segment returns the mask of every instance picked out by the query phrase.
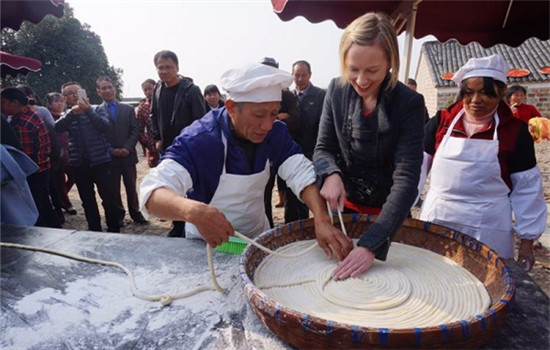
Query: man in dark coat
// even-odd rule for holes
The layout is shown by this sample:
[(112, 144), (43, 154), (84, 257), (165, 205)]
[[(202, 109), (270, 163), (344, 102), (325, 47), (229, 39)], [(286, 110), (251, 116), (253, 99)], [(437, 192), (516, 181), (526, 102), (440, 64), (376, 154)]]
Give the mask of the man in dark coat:
[[(300, 131), (296, 137), (296, 141), (301, 147), (304, 154), (308, 159), (312, 160), (313, 153), (316, 143), (319, 126), (320, 117), (322, 112), (324, 98), (326, 91), (315, 86), (310, 82), (311, 74), (311, 66), (306, 60), (301, 60), (295, 62), (292, 66), (292, 72), (295, 88), (293, 92), (297, 99), (299, 104), (301, 117), (301, 127)], [(309, 211), (307, 207), (295, 197), (293, 193), (289, 193), (285, 201), (285, 221), (287, 221), (287, 211), (292, 216), (300, 219), (309, 218)]]
[[(109, 118), (109, 128), (107, 132), (107, 140), (110, 145), (110, 150), (112, 159), (113, 179), (113, 185), (118, 195), (119, 205), (123, 209), (121, 197), (120, 179), (122, 178), (125, 187), (127, 200), (128, 210), (131, 217), (136, 224), (144, 224), (148, 222), (140, 213), (136, 186), (137, 178), (137, 173), (136, 164), (138, 160), (135, 147), (138, 139), (138, 128), (134, 108), (127, 104), (121, 103), (116, 100), (116, 90), (111, 80), (108, 76), (101, 76), (96, 81), (97, 93), (104, 101), (101, 106), (105, 111)], [(122, 211), (120, 219), (123, 224), (124, 213)]]
[[(264, 194), (264, 204), (267, 216), (271, 226), (273, 228), (272, 207), (272, 191), (276, 179), (279, 196), (279, 202), (276, 207), (284, 206), (285, 210), (284, 217), (286, 223), (301, 219), (306, 219), (309, 215), (309, 209), (289, 190), (284, 181), (273, 172), (272, 172)], [(277, 119), (283, 121), (287, 126), (291, 136), (296, 141), (301, 131), (301, 117), (297, 98), (294, 95), (289, 89), (282, 90), (282, 99), (279, 112)], [(273, 57), (264, 57), (260, 63), (275, 68), (279, 68), (279, 64)], [(288, 192), (289, 196), (286, 195)]]
[(299, 103), (302, 120), (302, 126), (300, 135), (297, 140), (300, 145), (305, 156), (311, 160), (313, 155), (318, 133), (320, 119), (322, 111), (326, 91), (313, 85), (310, 81), (312, 72), (310, 64), (304, 60), (299, 60), (294, 63), (292, 67), (292, 73), (295, 85), (294, 93), (298, 99)]
[[(194, 84), (192, 79), (178, 74), (179, 70), (179, 62), (175, 53), (168, 50), (163, 50), (154, 55), (154, 61), (160, 80), (155, 87), (151, 102), (151, 116), (153, 135), (156, 144), (156, 148), (163, 156), (165, 151), (172, 143), (175, 137), (179, 135), (182, 129), (188, 126), (194, 121), (201, 118), (206, 113), (205, 106), (205, 100), (199, 87)], [(173, 237), (181, 237), (184, 232), (184, 222), (173, 221), (173, 229), (169, 232), (168, 236)]]
[(157, 53), (154, 58), (154, 61), (160, 80), (155, 87), (152, 98), (151, 105), (151, 114), (153, 133), (154, 138), (157, 144), (157, 148), (163, 153), (172, 143), (174, 138), (179, 135), (182, 129), (189, 125), (195, 120), (199, 119), (206, 113), (205, 108), (205, 100), (199, 87), (194, 84), (192, 79), (178, 74), (179, 70), (179, 65), (177, 56), (171, 51), (165, 50)]

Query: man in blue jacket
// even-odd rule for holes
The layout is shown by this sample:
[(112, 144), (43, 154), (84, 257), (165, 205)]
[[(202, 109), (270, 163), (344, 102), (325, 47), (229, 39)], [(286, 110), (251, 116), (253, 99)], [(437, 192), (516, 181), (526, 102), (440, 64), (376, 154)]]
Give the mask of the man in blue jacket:
[(222, 87), (227, 91), (228, 97), (225, 108), (213, 110), (184, 130), (167, 150), (159, 166), (151, 170), (141, 183), (140, 199), (142, 212), (162, 218), (185, 221), (186, 238), (201, 238), (214, 247), (226, 241), (236, 231), (253, 238), (270, 227), (263, 207), (264, 191), (271, 172), (276, 172), (299, 198), (314, 212), (315, 228), (319, 243), (329, 257), (333, 256), (333, 250), (341, 260), (353, 247), (350, 239), (332, 225), (324, 202), (315, 183), (316, 178), (312, 163), (300, 152), (300, 148), (292, 139), (283, 123), (276, 120), (279, 110), (282, 90), (290, 85), (292, 79), (289, 73), (266, 65), (255, 63), (227, 71), (221, 76)]
[(102, 231), (101, 220), (96, 199), (94, 184), (97, 188), (105, 211), (108, 232), (120, 232), (120, 218), (125, 210), (119, 206), (116, 191), (113, 185), (113, 175), (110, 151), (106, 136), (110, 126), (108, 118), (103, 108), (94, 108), (85, 100), (78, 98), (78, 91), (82, 87), (76, 82), (67, 82), (62, 87), (62, 92), (66, 103), (70, 108), (65, 115), (56, 121), (55, 128), (57, 132), (69, 132), (69, 169), (73, 173), (88, 225), (89, 231)]

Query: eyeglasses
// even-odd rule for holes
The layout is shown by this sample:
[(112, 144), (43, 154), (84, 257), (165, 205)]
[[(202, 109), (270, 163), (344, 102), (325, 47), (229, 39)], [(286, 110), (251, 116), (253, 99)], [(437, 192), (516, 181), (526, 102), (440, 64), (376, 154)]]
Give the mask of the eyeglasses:
[(158, 66), (156, 67), (157, 71), (171, 71), (176, 69), (176, 67), (174, 66)]
[(79, 93), (77, 92), (79, 91), (76, 90), (72, 91), (64, 92), (63, 95), (66, 96), (75, 95), (75, 96)]

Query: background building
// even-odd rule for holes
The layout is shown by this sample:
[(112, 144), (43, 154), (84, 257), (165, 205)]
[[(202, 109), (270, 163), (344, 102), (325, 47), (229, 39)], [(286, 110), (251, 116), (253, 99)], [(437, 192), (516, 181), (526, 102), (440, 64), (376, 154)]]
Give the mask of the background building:
[[(458, 91), (458, 87), (451, 79), (453, 74), (471, 58), (488, 56), (494, 54), (500, 54), (508, 63), (511, 69), (508, 79), (508, 86), (519, 84), (527, 89), (526, 103), (534, 105), (541, 112), (543, 117), (550, 118), (550, 40), (542, 41), (535, 38), (527, 39), (522, 45), (515, 48), (501, 44), (486, 49), (476, 42), (464, 46), (454, 40), (443, 43), (436, 41), (425, 42), (422, 47), (416, 73), (417, 88), (419, 93), (423, 93), (430, 116), (434, 116), (437, 110), (446, 108), (450, 104), (455, 101)], [(520, 77), (511, 77), (512, 70)]]

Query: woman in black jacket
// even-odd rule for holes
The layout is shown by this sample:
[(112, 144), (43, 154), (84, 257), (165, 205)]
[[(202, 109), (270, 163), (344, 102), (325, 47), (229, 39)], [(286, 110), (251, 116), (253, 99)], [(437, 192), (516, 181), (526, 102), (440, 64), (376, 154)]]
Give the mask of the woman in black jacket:
[(423, 154), (424, 101), (421, 96), (397, 80), (399, 66), (398, 47), (395, 31), (387, 16), (376, 13), (368, 13), (353, 21), (346, 29), (340, 42), (341, 77), (333, 80), (328, 88), (321, 118), (318, 138), (314, 154), (314, 163), (321, 187), (321, 194), (328, 202), (333, 210), (345, 208), (346, 212), (379, 214), (377, 220), (361, 237), (356, 248), (339, 265), (333, 273), (333, 278), (340, 279), (358, 275), (370, 268), (375, 257), (385, 261), (391, 240), (409, 213), (416, 197)]

